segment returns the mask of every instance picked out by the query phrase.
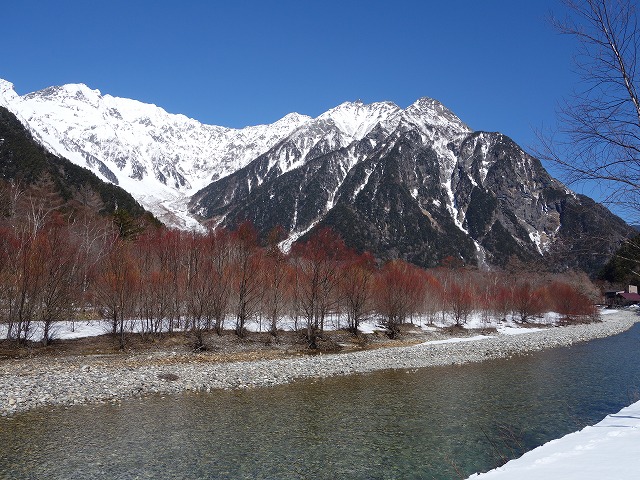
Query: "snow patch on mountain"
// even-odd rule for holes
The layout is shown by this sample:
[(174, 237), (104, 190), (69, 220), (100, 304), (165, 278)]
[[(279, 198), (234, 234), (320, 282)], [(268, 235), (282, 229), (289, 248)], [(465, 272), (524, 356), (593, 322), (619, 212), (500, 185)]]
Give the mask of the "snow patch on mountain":
[[(297, 178), (303, 178), (300, 188), (307, 188), (321, 175), (324, 182), (317, 192), (294, 193), (289, 217), (278, 220), (284, 225), (289, 225), (290, 236), (283, 246), (287, 247), (315, 225), (342, 200), (342, 188), (348, 178), (355, 182), (348, 187), (350, 201), (354, 202), (368, 184), (374, 171), (383, 172), (387, 167), (384, 161), (375, 167), (376, 162), (388, 156), (406, 155), (407, 150), (435, 155), (437, 164), (427, 172), (417, 173), (407, 192), (436, 227), (441, 228), (429, 208), (442, 206), (460, 231), (469, 236), (465, 185), (482, 188), (495, 160), (487, 154), (503, 137), (475, 132), (437, 100), (423, 97), (404, 109), (390, 102), (345, 102), (314, 118), (297, 113), (289, 114), (274, 123), (236, 129), (204, 124), (180, 114), (172, 114), (155, 105), (104, 94), (83, 84), (55, 86), (21, 96), (17, 94), (10, 82), (0, 79), (0, 104), (13, 112), (39, 142), (52, 152), (91, 170), (103, 179), (122, 187), (166, 224), (185, 229), (203, 229), (199, 222), (203, 217), (211, 225), (222, 225), (228, 219), (233, 219), (232, 209), (259, 195), (262, 186), (294, 170), (301, 169)], [(546, 252), (551, 237), (543, 232), (556, 226), (553, 222), (534, 224), (523, 220), (531, 241), (540, 253)], [(260, 200), (266, 209), (286, 208), (275, 201), (288, 201), (271, 186), (270, 198)], [(517, 158), (523, 178), (536, 169), (528, 157)], [(442, 193), (429, 192), (439, 198), (425, 198), (423, 181), (437, 185)], [(372, 164), (355, 175), (350, 175), (361, 163), (371, 160)], [(536, 187), (532, 183), (530, 203), (539, 204)], [(486, 256), (481, 245), (475, 240), (480, 265)], [(379, 184), (377, 179), (370, 192), (372, 202), (377, 195)], [(315, 204), (309, 196), (321, 195), (322, 201)], [(204, 204), (199, 201), (213, 191)]]
[(0, 79), (0, 106), (7, 108), (13, 103), (18, 96), (14, 89), (14, 85), (6, 80)]
[[(187, 198), (214, 180), (225, 176), (243, 167), (312, 118), (298, 114), (290, 114), (270, 125), (260, 125), (237, 129), (207, 125), (182, 115), (171, 114), (159, 107), (134, 100), (105, 95), (82, 84), (74, 84), (52, 87), (22, 96), (17, 95), (10, 82), (0, 80), (0, 104), (12, 111), (47, 149), (91, 170), (103, 179), (126, 189), (142, 204), (168, 224), (187, 228), (195, 222), (185, 207), (175, 208), (188, 202), (174, 200)], [(176, 222), (171, 218), (174, 214), (182, 220)]]
[[(51, 87), (21, 96), (16, 93), (11, 82), (0, 80), (0, 104), (14, 112), (39, 142), (52, 152), (90, 169), (103, 179), (124, 188), (165, 223), (183, 228), (193, 228), (198, 224), (187, 208), (188, 199), (195, 193), (213, 182), (231, 174), (248, 165), (267, 152), (271, 152), (264, 176), (276, 168), (279, 175), (300, 167), (317, 157), (359, 142), (377, 128), (388, 134), (397, 129), (417, 129), (425, 142), (444, 159), (442, 181), (450, 184), (455, 158), (448, 145), (470, 132), (469, 128), (439, 102), (426, 98), (420, 99), (404, 110), (390, 102), (366, 104), (360, 101), (344, 103), (314, 118), (296, 113), (289, 114), (273, 124), (253, 126), (236, 129), (204, 124), (180, 114), (171, 114), (155, 105), (109, 95), (82, 84), (71, 84)], [(355, 164), (365, 158), (365, 153), (352, 153), (340, 172), (342, 179)], [(249, 191), (262, 184), (263, 176), (248, 184)], [(451, 194), (449, 209), (457, 217)], [(371, 146), (375, 148), (376, 140), (370, 139)]]
[(378, 125), (384, 123), (391, 117), (403, 111), (398, 106), (390, 102), (381, 102), (365, 105), (360, 101), (355, 102), (346, 102), (326, 112), (318, 117), (317, 121), (331, 121), (349, 142), (361, 140)]

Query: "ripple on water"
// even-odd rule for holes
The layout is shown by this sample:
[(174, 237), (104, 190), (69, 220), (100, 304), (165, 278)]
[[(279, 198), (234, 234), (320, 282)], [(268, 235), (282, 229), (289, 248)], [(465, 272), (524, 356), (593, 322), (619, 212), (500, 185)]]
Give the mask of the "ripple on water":
[(470, 365), (378, 372), (295, 382), (289, 385), (242, 391), (217, 391), (210, 394), (155, 395), (119, 403), (36, 410), (0, 420), (0, 478), (24, 479), (147, 478), (354, 478), (457, 478), (456, 469), (467, 474), (492, 467), (500, 455), (512, 456), (595, 421), (631, 402), (640, 389), (640, 325), (620, 335), (577, 345)]

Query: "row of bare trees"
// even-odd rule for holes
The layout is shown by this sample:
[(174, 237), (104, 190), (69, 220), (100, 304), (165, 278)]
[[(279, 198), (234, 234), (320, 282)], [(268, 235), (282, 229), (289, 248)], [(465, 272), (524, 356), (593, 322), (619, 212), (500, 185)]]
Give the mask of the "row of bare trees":
[(586, 278), (575, 280), (527, 276), (449, 267), (425, 270), (396, 259), (380, 266), (369, 253), (359, 254), (347, 248), (341, 238), (329, 229), (320, 230), (306, 241), (296, 243), (287, 255), (277, 247), (283, 236), (277, 229), (262, 243), (253, 227), (246, 222), (233, 231), (218, 229), (203, 234), (159, 228), (149, 229), (135, 238), (122, 236), (118, 226), (107, 220), (78, 214), (67, 217), (56, 211), (44, 215), (0, 224), (0, 320), (5, 324), (9, 337), (23, 342), (30, 338), (35, 321), (42, 326), (45, 344), (51, 340), (55, 323), (93, 312), (109, 320), (111, 332), (124, 345), (126, 332), (134, 330), (150, 336), (178, 330), (190, 331), (201, 347), (204, 332), (233, 329), (238, 336), (245, 336), (247, 323), (257, 319), (275, 336), (286, 317), (304, 331), (312, 349), (331, 318), (346, 318), (346, 327), (355, 334), (364, 320), (373, 319), (385, 325), (392, 336), (398, 333), (401, 324), (417, 318), (463, 325), (474, 312), (486, 318), (504, 318), (512, 314), (524, 323), (545, 311), (553, 310), (568, 316), (593, 315), (592, 301), (581, 291), (588, 282)]

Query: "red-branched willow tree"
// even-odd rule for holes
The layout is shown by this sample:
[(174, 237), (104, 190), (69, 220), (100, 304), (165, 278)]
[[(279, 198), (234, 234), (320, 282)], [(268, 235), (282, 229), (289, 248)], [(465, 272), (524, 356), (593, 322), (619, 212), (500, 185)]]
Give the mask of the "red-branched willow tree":
[(267, 244), (264, 252), (261, 276), (263, 293), (261, 309), (269, 324), (269, 332), (275, 337), (278, 333), (280, 322), (290, 308), (293, 298), (293, 288), (295, 276), (295, 272), (287, 257), (277, 245), (286, 238), (283, 227), (276, 227), (267, 235)]
[(33, 262), (37, 267), (37, 273), (40, 278), (35, 282), (40, 284), (39, 292), (35, 296), (37, 303), (37, 313), (34, 318), (40, 322), (42, 330), (42, 341), (45, 346), (50, 342), (54, 334), (53, 330), (56, 323), (67, 319), (72, 315), (73, 300), (79, 296), (79, 263), (84, 260), (79, 256), (80, 252), (79, 240), (71, 234), (64, 220), (57, 215), (53, 215), (36, 236), (32, 248), (34, 256)]
[(546, 287), (547, 291), (547, 296), (550, 300), (551, 308), (569, 321), (576, 319), (592, 319), (596, 317), (597, 313), (597, 309), (593, 303), (585, 293), (578, 290), (573, 286), (568, 283), (561, 281), (553, 281)]
[(0, 227), (0, 319), (7, 324), (7, 333), (9, 338), (13, 338), (13, 310), (15, 294), (15, 284), (14, 280), (15, 276), (15, 253), (19, 248), (19, 240), (12, 229), (4, 227)]
[(195, 348), (200, 349), (204, 348), (203, 334), (213, 328), (220, 336), (223, 331), (225, 318), (229, 312), (233, 277), (231, 253), (231, 240), (229, 232), (225, 230), (215, 230), (203, 235), (191, 233), (188, 239), (188, 247), (186, 253), (185, 309), (187, 317), (184, 328), (192, 332)]
[(545, 308), (546, 293), (545, 289), (532, 283), (527, 279), (516, 284), (512, 292), (513, 311), (518, 317), (520, 322), (525, 323), (544, 312)]
[(356, 335), (365, 319), (382, 321), (391, 336), (399, 334), (401, 324), (418, 318), (432, 322), (441, 314), (442, 323), (462, 325), (476, 311), (488, 320), (514, 318), (522, 322), (535, 321), (541, 313), (553, 310), (570, 320), (594, 317), (593, 299), (586, 297), (588, 280), (578, 274), (561, 276), (484, 272), (464, 267), (453, 259), (445, 259), (442, 267), (425, 270), (397, 259), (379, 265), (371, 254), (351, 252), (337, 234), (328, 228), (319, 229), (285, 253), (277, 246), (286, 238), (283, 229), (274, 229), (266, 239), (259, 239), (254, 227), (246, 222), (234, 230), (218, 229), (200, 233), (150, 227), (141, 235), (122, 235), (122, 226), (108, 217), (91, 217), (86, 209), (69, 215), (23, 198), (11, 191), (9, 207), (0, 218), (0, 319), (9, 338), (24, 343), (31, 338), (35, 324), (43, 327), (45, 344), (54, 337), (56, 321), (88, 315), (108, 319), (113, 335), (124, 346), (126, 333), (134, 330), (150, 336), (183, 329), (196, 349), (205, 348), (208, 332), (224, 333), (226, 319), (233, 320), (235, 334), (245, 336), (249, 321), (266, 319), (269, 331), (276, 336), (285, 317), (303, 320), (303, 329), (310, 347), (316, 348), (329, 318), (346, 321), (346, 328)]
[(141, 276), (132, 243), (125, 241), (114, 235), (101, 262), (95, 267), (93, 287), (94, 301), (111, 323), (111, 333), (119, 339), (120, 348), (124, 348), (125, 342), (126, 323), (133, 318), (137, 308), (141, 283)]
[(54, 323), (71, 317), (73, 300), (78, 297), (78, 285), (77, 276), (79, 261), (77, 240), (71, 235), (64, 219), (54, 213), (41, 221), (36, 228), (19, 229), (16, 234), (5, 234), (0, 243), (0, 280), (2, 284), (0, 300), (4, 305), (8, 314), (8, 337), (23, 343), (30, 338), (33, 322), (38, 322), (42, 332), (42, 341), (45, 346), (52, 340)]
[(470, 284), (464, 281), (455, 281), (450, 284), (446, 293), (447, 299), (447, 307), (455, 325), (459, 327), (466, 323), (469, 317), (474, 311), (478, 304), (478, 299), (473, 290)]
[(368, 318), (371, 314), (373, 310), (373, 299), (374, 281), (376, 270), (375, 258), (368, 252), (357, 254), (352, 252), (346, 256), (342, 265), (339, 280), (339, 295), (342, 307), (347, 316), (347, 328), (352, 334), (357, 334), (360, 327), (360, 323)]
[(384, 264), (375, 281), (375, 307), (378, 314), (382, 317), (391, 337), (395, 337), (400, 331), (400, 325), (412, 316), (420, 313), (423, 307), (427, 292), (426, 271), (401, 260), (393, 260)]
[(259, 311), (264, 290), (261, 273), (264, 267), (263, 252), (258, 245), (258, 235), (253, 225), (248, 222), (243, 222), (232, 234), (231, 243), (232, 247), (230, 251), (231, 255), (232, 276), (231, 289), (236, 321), (235, 332), (240, 337), (244, 337), (246, 333), (245, 325), (248, 320), (256, 316)]
[(296, 295), (300, 311), (305, 321), (307, 338), (310, 348), (317, 349), (317, 338), (324, 330), (325, 321), (328, 315), (338, 304), (337, 297), (341, 266), (345, 258), (347, 250), (343, 241), (334, 231), (328, 228), (322, 228), (305, 241), (294, 244), (291, 250), (291, 255), (296, 271)]
[(146, 232), (135, 243), (136, 256), (138, 260), (138, 267), (144, 280), (141, 284), (139, 293), (140, 297), (139, 306), (140, 329), (142, 333), (161, 334), (165, 331), (171, 332), (180, 321), (185, 288), (185, 277), (182, 267), (182, 262), (185, 257), (185, 240), (186, 234), (178, 231), (166, 229), (154, 229)]

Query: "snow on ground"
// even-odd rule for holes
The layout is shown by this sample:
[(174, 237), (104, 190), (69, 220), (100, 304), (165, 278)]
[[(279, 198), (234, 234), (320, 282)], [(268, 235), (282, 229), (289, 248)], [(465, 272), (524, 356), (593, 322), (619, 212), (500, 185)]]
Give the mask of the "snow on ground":
[(577, 480), (630, 479), (640, 478), (640, 400), (616, 414), (610, 414), (601, 422), (547, 443), (500, 467), (484, 474), (475, 474), (468, 478), (485, 480), (504, 479), (532, 480), (547, 479)]
[(371, 334), (375, 332), (376, 331), (383, 331), (384, 329), (385, 328), (375, 323), (370, 322), (366, 322), (361, 324), (360, 325), (359, 331), (364, 334)]
[(526, 328), (521, 326), (513, 325), (499, 325), (496, 330), (501, 334), (510, 335), (514, 335), (530, 333), (543, 330), (542, 328)]
[[(108, 321), (102, 320), (92, 320), (90, 321), (72, 321), (56, 322), (52, 329), (52, 335), (54, 339), (71, 339), (89, 337), (102, 335), (111, 331), (111, 325)], [(34, 322), (32, 326), (32, 331), (30, 336), (31, 340), (40, 341), (43, 336), (42, 324), (39, 322)], [(0, 339), (5, 339), (7, 335), (7, 324), (0, 324)]]
[[(53, 328), (53, 339), (70, 339), (102, 335), (111, 332), (111, 323), (107, 320), (85, 320), (83, 321), (71, 321), (57, 322)], [(519, 323), (512, 317), (502, 320), (487, 318), (479, 314), (472, 314), (462, 326), (467, 330), (495, 330), (498, 334), (513, 335), (530, 333), (542, 330), (544, 328), (532, 327)], [(454, 322), (439, 312), (429, 317), (421, 316), (407, 320), (427, 332), (432, 332), (443, 327), (451, 326)], [(347, 327), (347, 320), (345, 315), (334, 314), (327, 317), (325, 321), (325, 330), (336, 330)], [(285, 317), (278, 322), (278, 328), (287, 331), (297, 330), (305, 327), (304, 319), (300, 318), (296, 321), (293, 317)], [(248, 320), (245, 325), (246, 330), (252, 332), (269, 332), (270, 322), (263, 318)], [(375, 317), (361, 323), (359, 331), (366, 334), (385, 330), (380, 320)], [(535, 320), (536, 324), (554, 326), (561, 319), (560, 315), (551, 312)], [(34, 341), (42, 340), (43, 331), (41, 323), (33, 321), (30, 339)], [(141, 321), (132, 321), (125, 324), (125, 330), (129, 332), (141, 332)], [(231, 329), (235, 328), (235, 319), (230, 317), (225, 320), (224, 329)], [(0, 324), (0, 340), (7, 337), (7, 324)], [(618, 310), (602, 310), (602, 314), (614, 313)], [(463, 337), (459, 341), (469, 341), (469, 337)]]
[(466, 337), (459, 337), (443, 340), (429, 341), (421, 343), (421, 345), (433, 345), (438, 344), (453, 343), (468, 342), (488, 339), (493, 337), (492, 336), (482, 335), (476, 335), (478, 336)]

